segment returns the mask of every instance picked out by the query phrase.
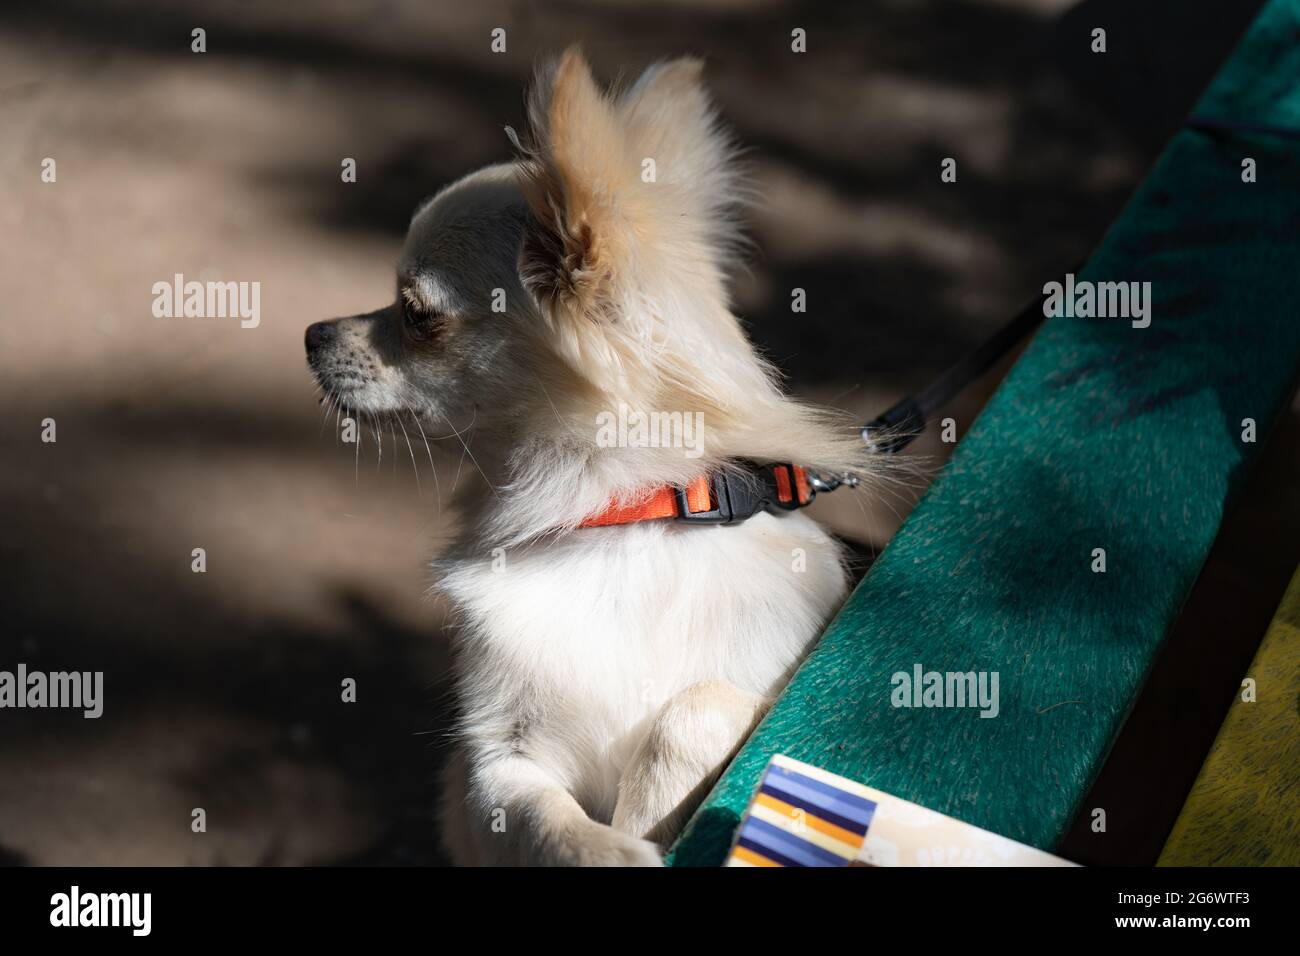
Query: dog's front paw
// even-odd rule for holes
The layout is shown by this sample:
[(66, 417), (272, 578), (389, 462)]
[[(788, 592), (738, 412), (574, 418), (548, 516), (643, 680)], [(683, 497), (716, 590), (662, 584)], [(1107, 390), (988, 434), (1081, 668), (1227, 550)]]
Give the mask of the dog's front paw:
[(591, 822), (575, 833), (568, 848), (569, 864), (579, 866), (614, 867), (662, 867), (663, 863), (659, 847), (650, 841), (625, 833), (603, 824)]

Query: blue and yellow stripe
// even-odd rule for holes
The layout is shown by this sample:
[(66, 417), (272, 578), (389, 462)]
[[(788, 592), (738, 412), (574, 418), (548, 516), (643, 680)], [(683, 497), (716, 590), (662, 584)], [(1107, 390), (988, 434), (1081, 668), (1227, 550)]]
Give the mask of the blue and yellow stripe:
[(846, 866), (857, 857), (878, 805), (857, 784), (778, 754), (770, 762), (740, 826), (726, 866)]

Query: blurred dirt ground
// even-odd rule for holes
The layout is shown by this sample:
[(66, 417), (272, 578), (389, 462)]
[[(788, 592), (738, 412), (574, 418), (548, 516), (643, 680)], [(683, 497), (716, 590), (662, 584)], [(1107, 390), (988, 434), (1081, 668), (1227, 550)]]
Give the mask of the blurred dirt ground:
[[(757, 253), (737, 285), (737, 309), (798, 392), (870, 417), (941, 370), (1091, 249), (1248, 18), (1255, 3), (1072, 3), (1061, 0), (895, 0), (878, 4), (725, 0), (698, 2), (195, 3), (191, 0), (91, 0), (0, 8), (0, 231), (0, 352), (3, 621), (0, 666), (106, 671), (105, 717), (26, 711), (0, 715), (0, 861), (40, 864), (438, 863), (431, 819), (446, 707), (444, 608), (425, 598), (426, 562), (448, 530), (424, 459), (418, 491), (406, 450), (385, 437), (382, 463), (368, 437), (357, 463), (320, 415), (302, 357), (302, 330), (311, 320), (375, 308), (392, 292), (391, 265), (414, 203), (465, 171), (510, 155), (503, 127), (522, 124), (523, 89), (537, 59), (581, 41), (603, 78), (630, 77), (658, 57), (702, 53), (723, 114), (748, 147), (763, 201), (750, 220)], [(261, 327), (242, 330), (234, 319), (154, 319), (151, 285), (173, 277), (261, 282)], [(821, 515), (867, 551), (883, 546), (921, 487), (884, 501), (828, 499)], [(453, 447), (435, 450), (441, 489), (472, 478)], [(1089, 56), (1087, 34), (1099, 20), (1110, 28), (1111, 55)], [(963, 429), (979, 408), (975, 391), (951, 410)], [(959, 183), (939, 183), (942, 157), (959, 157)], [(789, 314), (790, 288), (807, 289), (809, 313)], [(791, 28), (808, 30), (808, 54), (789, 53)], [(357, 679), (358, 703), (340, 704), (340, 680)], [(341, 158), (357, 159), (358, 183), (340, 182)], [(492, 28), (507, 29), (507, 53), (488, 51)], [(207, 53), (190, 52), (192, 28), (207, 30)], [(44, 418), (57, 420), (57, 444), (39, 442)], [(207, 573), (190, 572), (194, 547), (207, 549)], [(43, 158), (57, 160), (57, 183), (40, 182)], [(919, 450), (937, 465), (944, 451), (930, 436)], [(190, 832), (195, 807), (207, 810), (207, 833)]]

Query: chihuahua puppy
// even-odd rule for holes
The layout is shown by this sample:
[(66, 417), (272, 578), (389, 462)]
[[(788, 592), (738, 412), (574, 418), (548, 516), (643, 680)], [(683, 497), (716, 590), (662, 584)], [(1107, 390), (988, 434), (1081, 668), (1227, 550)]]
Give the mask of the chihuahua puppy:
[[(441, 826), (454, 859), (459, 863), (658, 866), (665, 847), (784, 684), (847, 592), (840, 546), (803, 512), (767, 513), (725, 527), (657, 519), (602, 524), (599, 517), (746, 462), (793, 462), (822, 474), (867, 473), (874, 463), (848, 420), (784, 396), (773, 369), (758, 357), (729, 308), (726, 273), (737, 251), (737, 208), (746, 195), (729, 138), (720, 130), (694, 59), (655, 64), (621, 94), (601, 91), (581, 54), (572, 49), (540, 74), (529, 101), (530, 132), (514, 162), (481, 169), (445, 188), (415, 213), (398, 266), (395, 302), (377, 312), (313, 324), (306, 334), (309, 364), (326, 394), (353, 413), (453, 434), (486, 480), (460, 499), (465, 524), (434, 569), (457, 618), (453, 640), (460, 722), (446, 774)], [(663, 442), (602, 440), (599, 422), (618, 412), (682, 414), (703, 426), (691, 450)]]

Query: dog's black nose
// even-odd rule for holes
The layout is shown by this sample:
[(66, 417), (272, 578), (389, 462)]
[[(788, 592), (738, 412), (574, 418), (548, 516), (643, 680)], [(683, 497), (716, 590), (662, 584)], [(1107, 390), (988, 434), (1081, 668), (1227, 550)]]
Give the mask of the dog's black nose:
[(305, 341), (306, 349), (309, 353), (317, 350), (325, 345), (334, 338), (335, 332), (333, 324), (329, 322), (317, 322), (308, 326), (305, 335)]

